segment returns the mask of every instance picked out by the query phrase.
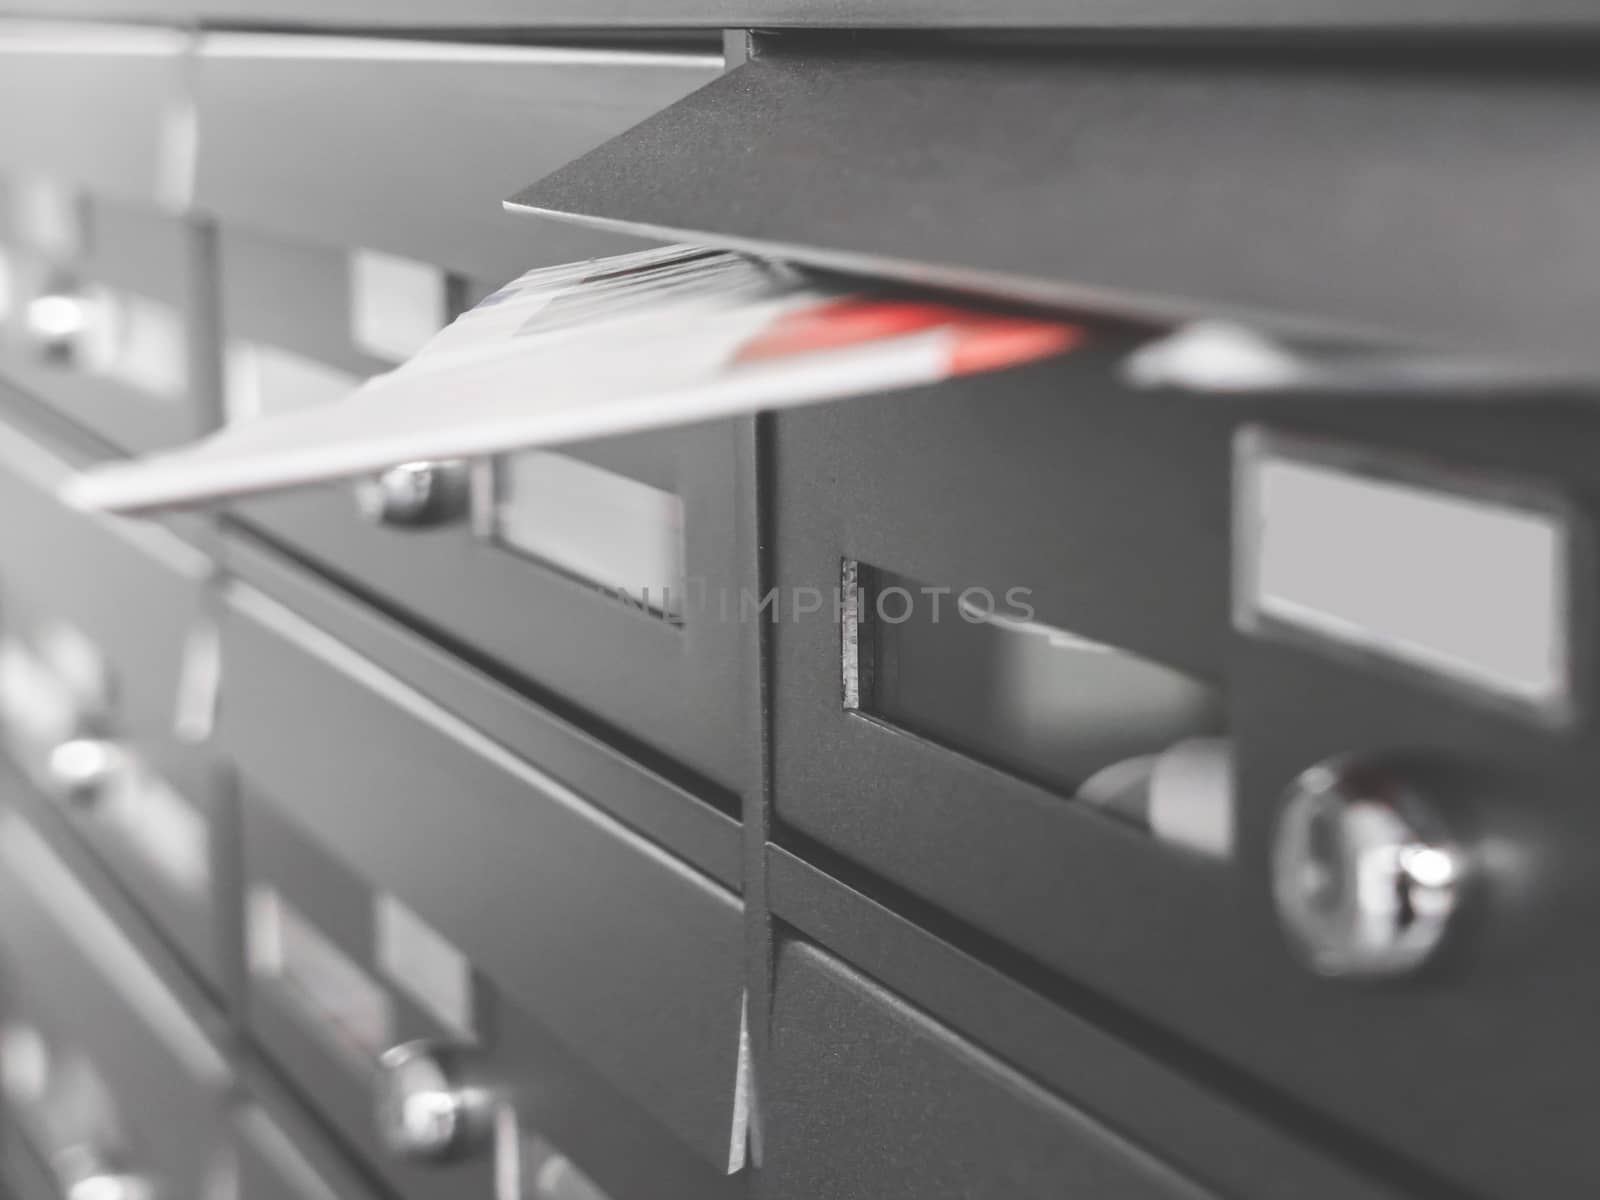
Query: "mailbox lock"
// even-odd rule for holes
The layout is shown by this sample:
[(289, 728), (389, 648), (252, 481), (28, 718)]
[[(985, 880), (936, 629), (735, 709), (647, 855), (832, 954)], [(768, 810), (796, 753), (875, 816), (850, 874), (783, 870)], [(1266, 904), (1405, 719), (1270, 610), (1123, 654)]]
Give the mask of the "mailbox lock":
[(151, 1200), (155, 1193), (151, 1183), (144, 1177), (128, 1172), (113, 1164), (109, 1158), (91, 1147), (73, 1147), (58, 1154), (54, 1160), (62, 1200)]
[(50, 752), (45, 767), (45, 776), (51, 792), (59, 799), (75, 807), (88, 809), (96, 804), (127, 765), (126, 755), (115, 742), (93, 738), (74, 738), (61, 743)]
[(91, 326), (92, 302), (82, 291), (63, 281), (57, 281), (55, 285), (31, 300), (26, 307), (23, 324), (31, 346), (43, 358), (53, 361), (66, 361), (72, 358)]
[(380, 1056), (376, 1110), (377, 1131), (384, 1145), (398, 1157), (424, 1163), (441, 1163), (461, 1159), (491, 1144), (493, 1133), (493, 1107), (491, 1091), (470, 1079), (470, 1053), (457, 1048), (419, 1041), (393, 1047)]
[(1468, 865), (1462, 849), (1451, 841), (1423, 793), (1398, 772), (1355, 764), (1331, 763), (1309, 769), (1287, 789), (1272, 849), (1272, 884), (1277, 913), (1291, 942), (1313, 970), (1330, 977), (1391, 977), (1420, 968), (1440, 946), (1459, 907)]
[(470, 502), (469, 469), (463, 460), (409, 462), (395, 466), (357, 482), (355, 492), (358, 508), (366, 518), (380, 524), (416, 528), (447, 524), (466, 518)]

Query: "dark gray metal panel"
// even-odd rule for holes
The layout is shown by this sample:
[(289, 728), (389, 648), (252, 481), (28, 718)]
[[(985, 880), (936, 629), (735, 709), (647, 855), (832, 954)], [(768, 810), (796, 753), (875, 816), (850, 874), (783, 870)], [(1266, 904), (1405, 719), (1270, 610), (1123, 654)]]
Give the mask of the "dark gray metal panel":
[(176, 886), (94, 806), (74, 807), (67, 819), (214, 988), (224, 988), (232, 938), (225, 921), (227, 805), (217, 762), (203, 749), (179, 743), (174, 727), (188, 639), (206, 620), (205, 580), (210, 567), (200, 553), (162, 530), (100, 520), (62, 507), (51, 490), (72, 464), (48, 445), (7, 428), (0, 430), (0, 506), (10, 517), (0, 524), (0, 601), (6, 628), (25, 635), (56, 623), (67, 624), (95, 645), (112, 677), (114, 709), (109, 728), (85, 731), (114, 738), (175, 789), (209, 829), (210, 896), (200, 899)]
[(259, 235), (227, 227), (219, 235), (219, 288), (223, 336), (279, 348), (362, 378), (393, 366), (355, 348), (351, 336), (352, 303), (349, 258), (343, 250)]
[[(182, 996), (172, 992), (145, 959), (146, 948), (129, 938), (79, 879), (75, 864), (64, 858), (12, 808), (1, 819), (0, 854), (6, 855), (6, 869), (0, 872), (0, 950), (8, 980), (7, 1018), (35, 1024), (57, 1051), (55, 1062), (65, 1062), (67, 1048), (84, 1054), (111, 1091), (132, 1168), (175, 1195), (201, 1195), (225, 1152), (227, 1142), (222, 1102), (232, 1079), (226, 1061)], [(65, 1147), (40, 1147), (45, 1154)]]
[(47, 361), (26, 350), (18, 351), (0, 347), (0, 375), (8, 385), (25, 392), (36, 401), (58, 411), (77, 425), (134, 454), (157, 451), (190, 442), (205, 432), (201, 419), (187, 401), (168, 405), (119, 382), (90, 374), (78, 368)]
[[(1592, 920), (1600, 894), (1580, 883), (1577, 864), (1594, 831), (1587, 795), (1596, 749), (1592, 722), (1563, 737), (1419, 684), (1378, 677), (1286, 647), (1240, 647), (1227, 632), (1228, 427), (1284, 409), (1235, 401), (1096, 393), (1092, 379), (1073, 387), (1064, 362), (960, 387), (776, 417), (777, 583), (830, 588), (841, 558), (854, 557), (930, 583), (1042, 581), (1035, 598), (1039, 620), (1194, 668), (1224, 685), (1243, 769), (1240, 811), (1246, 834), (1232, 864), (1192, 856), (944, 748), (841, 709), (838, 629), (828, 619), (777, 626), (774, 765), (779, 836), (800, 851), (820, 843), (949, 914), (978, 942), (996, 937), (1050, 971), (1345, 1128), (1425, 1167), (1419, 1186), (1446, 1191), (1442, 1176), (1496, 1195), (1582, 1195), (1594, 1185), (1583, 1150), (1586, 1069), (1566, 1053), (1600, 984), (1600, 967), (1569, 921)], [(1489, 843), (1511, 845), (1546, 872), (1548, 890), (1516, 875), (1455, 973), (1386, 989), (1320, 982), (1296, 965), (1277, 932), (1265, 883), (1267, 831), (1283, 781), (1329, 752), (1407, 746), (1477, 768), (1484, 794), (1461, 799)], [(1514, 480), (1543, 480), (1580, 510), (1580, 566), (1590, 558), (1596, 473), (1582, 452), (1596, 420), (1587, 409), (1527, 396), (1508, 406), (1439, 408), (1437, 397), (1363, 408), (1306, 398), (1293, 411), (1293, 424), (1426, 455), (1450, 469), (1486, 469)], [(929, 446), (937, 438), (963, 448), (959, 457)], [(1579, 675), (1588, 678), (1592, 651), (1582, 645)], [(1533, 974), (1560, 985), (1530, 987)]]
[[(571, 449), (574, 454), (678, 494), (685, 505), (685, 569), (712, 600), (674, 626), (600, 589), (474, 536), (464, 525), (424, 530), (377, 527), (358, 514), (347, 488), (320, 488), (236, 506), (240, 520), (450, 643), (462, 647), (579, 722), (700, 787), (716, 790), (723, 808), (734, 809), (747, 781), (735, 728), (749, 693), (750, 630), (722, 617), (717, 601), (736, 609), (741, 586), (754, 584), (754, 548), (735, 535), (735, 515), (750, 493), (734, 472), (735, 449), (749, 434), (749, 422), (731, 422)], [(351, 343), (348, 268), (342, 252), (227, 229), (221, 239), (221, 289), (225, 335), (281, 348), (358, 376), (386, 367)], [(409, 105), (435, 71), (455, 95), (463, 71), (488, 71), (491, 80), (458, 89), (473, 104), (510, 105), (522, 78), (537, 78), (544, 65), (473, 64), (354, 59), (353, 69), (374, 71), (393, 104), (403, 102), (392, 89), (406, 86)], [(418, 229), (445, 230), (464, 217), (460, 204), (408, 209)], [(242, 61), (223, 58), (216, 68), (282, 70), (299, 63), (316, 72), (352, 64), (314, 59)], [(363, 224), (391, 206), (388, 197), (374, 197), (359, 213)], [(378, 186), (381, 174), (364, 166), (350, 187)], [(316, 216), (310, 201), (299, 196), (284, 212)], [(652, 71), (699, 77), (697, 69), (656, 66)], [(561, 58), (556, 77), (570, 80), (574, 66)], [(425, 71), (421, 82), (385, 73)]]
[[(396, 1159), (378, 1141), (375, 1128), (374, 1067), (342, 1052), (351, 1048), (330, 1038), (329, 1014), (304, 1006), (299, 994), (252, 976), (246, 981), (247, 1024), (254, 1046), (300, 1095), (319, 1120), (329, 1123), (377, 1175), (406, 1200), (447, 1200), (452, 1196), (489, 1192), (493, 1175), (482, 1155), (446, 1167), (420, 1168)], [(244, 885), (248, 892), (269, 887), (292, 906), (295, 916), (363, 972), (388, 999), (394, 1011), (394, 1043), (439, 1036), (439, 1030), (410, 1010), (374, 963), (374, 889), (290, 821), (271, 799), (250, 790), (244, 796), (242, 810)]]
[(917, 1010), (812, 946), (790, 940), (779, 949), (772, 1033), (772, 1068), (765, 1085), (763, 1195), (780, 1200), (926, 1200), (963, 1197), (1050, 1198), (1079, 1194), (1115, 1200), (1198, 1198), (1212, 1194), (1180, 1177), (1170, 1168), (999, 1063)]
[(740, 905), (733, 896), (623, 828), (599, 810), (258, 593), (232, 591), (223, 715), (225, 737), (246, 787), (266, 794), (367, 882), (392, 892), (463, 950), (499, 991), (712, 1164), (727, 1161), (740, 1016)]
[(1593, 278), (1600, 266), (1600, 220), (1585, 199), (1600, 181), (1589, 113), (1597, 93), (1584, 67), (1556, 61), (1506, 67), (1391, 57), (1180, 56), (1090, 49), (1054, 54), (783, 53), (778, 42), (771, 51), (516, 196), (515, 205), (588, 224), (765, 251), (813, 262), (1142, 314), (1236, 313), (1274, 325), (1319, 325), (1595, 366)]
[(61, 505), (53, 492), (81, 461), (60, 447), (7, 424), (0, 428), (0, 501), (9, 518), (0, 524), (0, 559), (8, 590), (30, 606), (77, 626), (90, 637), (118, 671), (119, 705), (144, 733), (170, 732), (185, 639), (202, 611), (203, 587), (210, 566), (200, 553), (163, 530), (130, 522), (94, 518)]
[(464, 272), (503, 280), (536, 266), (629, 249), (621, 239), (547, 223), (521, 223), (501, 211), (500, 201), (526, 179), (530, 161), (547, 170), (564, 163), (705, 83), (720, 71), (720, 55), (377, 41), (371, 39), (222, 35), (206, 39), (194, 75), (201, 133), (197, 203), (229, 222), (330, 244), (370, 246)]
[(59, 360), (33, 342), (20, 327), (0, 343), (0, 374), (92, 433), (124, 449), (141, 452), (188, 442), (211, 428), (214, 381), (208, 374), (202, 341), (207, 318), (198, 289), (206, 263), (206, 232), (152, 206), (96, 199), (85, 203), (87, 238), (81, 254), (61, 261), (35, 251), (18, 248), (12, 256), (17, 275), (14, 302), (20, 310), (36, 297), (63, 289), (72, 292), (93, 286), (156, 302), (170, 309), (181, 328), (184, 386), (177, 394), (154, 394), (121, 379), (95, 373), (82, 363)]
[(731, 889), (741, 888), (738, 819), (661, 775), (648, 770), (616, 749), (484, 674), (243, 533), (228, 538), (224, 548), (225, 563), (236, 576), (267, 592), (448, 710), (586, 795), (597, 805)]
[[(680, 1200), (742, 1195), (743, 1181), (728, 1177), (666, 1131), (658, 1119), (601, 1077), (585, 1058), (534, 1019), (488, 975), (474, 974), (474, 997), (479, 1031), (477, 1080), (515, 1108), (521, 1133), (553, 1144), (614, 1196), (657, 1195)], [(398, 1160), (380, 1145), (373, 1129), (372, 1075), (330, 1049), (303, 1013), (292, 1011), (282, 991), (258, 984), (251, 989), (250, 1028), (272, 1062), (383, 1179), (408, 1200), (448, 1200), (454, 1196), (489, 1194), (493, 1173), (490, 1154), (478, 1155), (445, 1167), (418, 1167)], [(462, 1033), (445, 1028), (415, 1005), (376, 961), (372, 932), (374, 900), (381, 889), (351, 873), (267, 798), (254, 794), (246, 805), (246, 844), (250, 884), (272, 886), (387, 992), (394, 1006), (394, 1040), (426, 1039), (460, 1043)]]
[[(115, 447), (65, 418), (60, 412), (10, 384), (0, 381), (0, 425), (23, 433), (28, 438), (50, 448), (49, 456), (75, 464), (101, 462), (120, 454)], [(183, 511), (152, 517), (147, 524), (166, 530), (182, 542), (204, 554), (214, 554), (217, 544), (217, 522), (211, 514), (197, 511)]]
[[(1046, 363), (981, 378), (774, 415), (774, 519), (779, 532), (778, 583), (837, 587), (838, 558), (850, 558), (932, 585), (989, 587), (1003, 609), (1007, 590), (1023, 587), (1040, 621), (1165, 662), (1204, 679), (1216, 679), (1223, 667), (1228, 607), (1228, 452), (1237, 406), (1223, 399), (1131, 394), (1116, 377), (1130, 339), (1095, 332), (1084, 349)], [(821, 624), (833, 636), (831, 609), (806, 620), (779, 621), (779, 641)]]
[(891, 990), (910, 998), (930, 1015), (1136, 1143), (1153, 1148), (1184, 1173), (1228, 1196), (1274, 1200), (1290, 1191), (1304, 1200), (1398, 1199), (1410, 1190), (1384, 1183), (1304, 1137), (1266, 1118), (1286, 1119), (1285, 1105), (1269, 1101), (1254, 1111), (1220, 1086), (1216, 1071), (1181, 1070), (1160, 1058), (1159, 1040), (1074, 990), (1044, 995), (781, 848), (770, 847), (767, 860), (772, 909), (786, 926), (847, 959)]
[[(983, 379), (773, 417), (774, 582), (784, 591), (837, 588), (841, 559), (854, 559), (934, 587), (987, 587), (996, 598), (1023, 587), (1038, 621), (1221, 682), (1227, 645), (1229, 412), (1223, 402), (1128, 397), (1107, 375), (1120, 347), (1114, 346)], [(774, 768), (777, 819), (959, 909), (982, 908), (999, 928), (1051, 954), (1059, 914), (1039, 899), (1047, 889), (1100, 882), (1114, 890), (1160, 884), (1182, 896), (1166, 920), (1199, 931), (1228, 921), (1210, 863), (1152, 852), (1144, 836), (963, 755), (841, 708), (840, 627), (826, 610), (775, 624)], [(1165, 969), (1152, 964), (1142, 985), (1160, 989)], [(1114, 939), (1075, 954), (1119, 955)], [(1007, 863), (1004, 873), (973, 869), (973, 863)]]
[(4, 1183), (6, 1200), (59, 1200), (59, 1187), (37, 1155), (25, 1141), (22, 1133), (6, 1113), (0, 1113), (0, 1176)]
[(1426, 420), (1360, 421), (1325, 410), (1279, 418), (1276, 429), (1361, 446), (1378, 446), (1476, 478), (1537, 487), (1572, 502), (1572, 571), (1565, 599), (1571, 622), (1573, 683), (1581, 710), (1574, 728), (1555, 733), (1432, 684), (1291, 645), (1237, 636), (1230, 658), (1233, 727), (1246, 750), (1239, 767), (1241, 937), (1263, 947), (1282, 936), (1272, 920), (1268, 864), (1272, 826), (1289, 781), (1310, 764), (1355, 751), (1388, 751), (1414, 767), (1454, 832), (1477, 858), (1479, 892), (1436, 975), (1391, 989), (1325, 985), (1301, 970), (1262, 981), (1272, 1000), (1267, 1021), (1221, 1020), (1202, 1032), (1209, 1045), (1335, 1112), (1487, 1195), (1580, 1197), (1594, 1193), (1600, 1172), (1592, 1141), (1595, 1057), (1580, 1041), (1600, 992), (1600, 956), (1584, 933), (1600, 916), (1600, 896), (1592, 866), (1600, 841), (1600, 816), (1589, 801), (1600, 758), (1594, 618), (1600, 557), (1600, 477), (1587, 450), (1596, 430), (1590, 410), (1553, 408), (1500, 417), (1456, 415), (1444, 428)]
[(737, 533), (738, 508), (753, 501), (735, 469), (737, 447), (750, 429), (748, 421), (730, 421), (630, 437), (626, 442), (683, 501), (685, 575), (707, 597), (703, 604), (688, 596), (681, 624), (671, 623), (603, 589), (476, 537), (464, 524), (419, 529), (375, 525), (359, 513), (347, 486), (304, 489), (236, 505), (233, 515), (450, 642), (462, 645), (547, 703), (612, 740), (631, 743), (665, 770), (687, 769), (698, 785), (720, 788), (732, 808), (747, 787), (746, 761), (736, 731), (750, 696), (754, 627), (737, 619), (740, 588), (754, 589), (755, 552)]
[(205, 893), (198, 896), (175, 882), (168, 869), (153, 863), (144, 851), (132, 844), (127, 831), (114, 825), (95, 807), (70, 806), (64, 815), (73, 829), (98, 856), (140, 909), (149, 918), (219, 998), (230, 998), (234, 958), (238, 951), (237, 932), (230, 919), (235, 910), (232, 901), (237, 881), (231, 868), (234, 827), (231, 799), (225, 789), (221, 766), (212, 756), (166, 741), (123, 736), (116, 739), (178, 794), (202, 825), (208, 842), (198, 849), (205, 855)]
[[(59, 456), (80, 463), (101, 462), (122, 455), (120, 450), (66, 417), (57, 407), (47, 404), (33, 394), (22, 390), (5, 377), (5, 371), (0, 369), (0, 426), (26, 432), (30, 439), (40, 440), (57, 449)], [(152, 518), (148, 524), (166, 530), (182, 542), (204, 554), (214, 554), (217, 543), (217, 519), (213, 513), (196, 510), (169, 513)]]
[(186, 37), (177, 31), (127, 26), (55, 25), (0, 21), (0, 109), (9, 115), (0, 130), (0, 161), (8, 170), (36, 172), (111, 195), (149, 202), (176, 199), (182, 184), (182, 58)]
[(164, 302), (184, 312), (190, 304), (192, 261), (197, 251), (193, 229), (181, 216), (149, 206), (92, 198), (87, 203), (88, 241), (81, 269), (91, 280)]
[(360, 1182), (350, 1168), (329, 1167), (325, 1161), (313, 1161), (314, 1146), (319, 1135), (309, 1123), (292, 1126), (293, 1132), (260, 1108), (252, 1108), (235, 1119), (240, 1132), (236, 1142), (240, 1200), (323, 1200), (327, 1197), (337, 1197), (341, 1200), (373, 1200), (378, 1194)]
[(85, 846), (54, 804), (42, 797), (10, 760), (0, 759), (0, 810), (12, 810), (36, 830), (111, 920), (189, 1017), (199, 1024), (211, 1044), (225, 1046), (231, 1033), (230, 1014), (218, 1005), (216, 996), (197, 979), (192, 968), (107, 869), (104, 863)]
[(239, 1169), (239, 1200), (327, 1200), (377, 1200), (379, 1194), (328, 1135), (325, 1127), (257, 1063), (247, 1058), (238, 1065), (246, 1097), (233, 1113)]

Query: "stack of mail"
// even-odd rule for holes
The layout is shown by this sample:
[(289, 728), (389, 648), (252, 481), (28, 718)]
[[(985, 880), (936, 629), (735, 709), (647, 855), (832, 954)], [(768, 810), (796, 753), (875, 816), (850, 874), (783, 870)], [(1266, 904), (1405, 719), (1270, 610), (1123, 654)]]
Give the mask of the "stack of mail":
[(479, 456), (926, 384), (959, 375), (1002, 369), (1068, 350), (1083, 337), (1079, 327), (1062, 321), (993, 313), (937, 301), (879, 295), (816, 280), (786, 266), (693, 247), (678, 246), (530, 272), (490, 296), (438, 334), (409, 363), (365, 383), (343, 401), (287, 412), (230, 428), (188, 447), (131, 462), (104, 464), (69, 482), (66, 497), (82, 507), (128, 512), (202, 504), (229, 497), (367, 474), (406, 462)]

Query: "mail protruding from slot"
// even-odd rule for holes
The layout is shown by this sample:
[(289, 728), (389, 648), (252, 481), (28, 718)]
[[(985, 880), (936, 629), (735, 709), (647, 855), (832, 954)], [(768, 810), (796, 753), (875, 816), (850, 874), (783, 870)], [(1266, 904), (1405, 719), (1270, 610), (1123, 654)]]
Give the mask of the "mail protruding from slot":
[(1004, 369), (1067, 351), (1083, 341), (1083, 331), (1072, 323), (858, 290), (821, 282), (785, 265), (687, 246), (675, 246), (530, 272), (494, 293), (432, 338), (411, 361), (360, 386), (343, 402), (278, 413), (223, 430), (185, 449), (95, 467), (65, 485), (66, 499), (83, 508), (127, 512), (199, 505), (260, 492), (364, 475), (405, 462), (471, 458), (934, 383), (951, 377)]

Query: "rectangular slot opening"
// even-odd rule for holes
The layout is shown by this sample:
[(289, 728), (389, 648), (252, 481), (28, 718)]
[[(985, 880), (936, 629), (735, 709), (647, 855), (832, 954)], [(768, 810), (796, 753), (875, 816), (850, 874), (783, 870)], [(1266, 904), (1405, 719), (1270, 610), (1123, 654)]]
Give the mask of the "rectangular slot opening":
[(223, 405), (226, 422), (231, 425), (306, 408), (334, 404), (348, 397), (364, 381), (358, 376), (282, 348), (266, 344), (234, 340), (226, 348)]
[(83, 306), (82, 324), (74, 359), (86, 372), (128, 386), (145, 396), (162, 401), (180, 401), (188, 389), (188, 345), (184, 316), (171, 305), (125, 290), (89, 282), (76, 300)]
[(1223, 702), (1218, 687), (1148, 657), (1039, 622), (1023, 588), (1000, 591), (938, 587), (849, 560), (843, 564), (843, 706), (1058, 793), (1087, 801), (1162, 836), (1223, 854), (1231, 842), (1231, 794)]
[(249, 896), (247, 916), (247, 946), (251, 976), (272, 986), (316, 1034), (351, 1061), (368, 1068), (392, 1042), (393, 1006), (389, 994), (355, 961), (268, 886), (256, 886)]
[(394, 896), (381, 893), (374, 897), (373, 919), (375, 960), (382, 971), (432, 1018), (466, 1042), (478, 1041), (474, 979), (470, 962), (461, 951)]
[(542, 451), (531, 451), (500, 457), (485, 465), (489, 474), (474, 499), (474, 514), (482, 535), (499, 545), (610, 594), (621, 601), (674, 621), (681, 616), (686, 576), (683, 502), (678, 494), (564, 454)]

